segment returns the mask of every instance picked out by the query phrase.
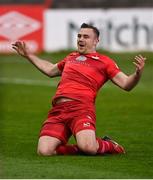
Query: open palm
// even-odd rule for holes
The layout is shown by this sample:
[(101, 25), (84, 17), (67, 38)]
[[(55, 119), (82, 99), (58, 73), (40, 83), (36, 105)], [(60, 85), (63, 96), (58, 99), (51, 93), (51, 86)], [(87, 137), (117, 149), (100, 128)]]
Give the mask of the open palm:
[(27, 47), (26, 46), (25, 42), (18, 41), (16, 42), (13, 44), (12, 43), (12, 48), (20, 55), (26, 57), (28, 56), (29, 51)]

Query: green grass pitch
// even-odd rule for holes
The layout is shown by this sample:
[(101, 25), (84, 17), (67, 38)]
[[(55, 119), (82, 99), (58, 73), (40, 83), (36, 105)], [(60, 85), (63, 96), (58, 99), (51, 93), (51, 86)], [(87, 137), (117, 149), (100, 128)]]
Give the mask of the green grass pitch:
[[(38, 136), (41, 125), (45, 118), (50, 107), (51, 97), (54, 95), (59, 78), (50, 79), (42, 74), (21, 57), (14, 55), (10, 56), (6, 55), (0, 55), (0, 99), (1, 97), (0, 114), (0, 178), (6, 178), (35, 179), (39, 178), (46, 179), (64, 178), (77, 179), (83, 178), (94, 179), (103, 178), (107, 179), (120, 178), (139, 178), (153, 178), (153, 53), (141, 53), (148, 58), (142, 79), (138, 86), (132, 92), (125, 92), (115, 86), (110, 82), (99, 91), (97, 101), (97, 136), (109, 135), (125, 147), (127, 153), (125, 155), (107, 156), (65, 156), (43, 157), (37, 156), (36, 151)], [(132, 59), (138, 53), (122, 53), (118, 54), (114, 53), (105, 53), (115, 59), (121, 69), (128, 74), (134, 72), (134, 67), (132, 63)], [(51, 54), (41, 54), (39, 56), (50, 60), (51, 56), (53, 63), (66, 56), (67, 52)], [(74, 143), (73, 137), (69, 142)]]

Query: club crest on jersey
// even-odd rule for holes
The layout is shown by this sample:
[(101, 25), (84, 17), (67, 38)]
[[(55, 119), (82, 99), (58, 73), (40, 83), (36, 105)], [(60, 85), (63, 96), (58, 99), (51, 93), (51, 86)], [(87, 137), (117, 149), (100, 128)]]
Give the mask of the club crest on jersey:
[(81, 55), (77, 57), (76, 60), (79, 61), (86, 61), (87, 59), (85, 56)]

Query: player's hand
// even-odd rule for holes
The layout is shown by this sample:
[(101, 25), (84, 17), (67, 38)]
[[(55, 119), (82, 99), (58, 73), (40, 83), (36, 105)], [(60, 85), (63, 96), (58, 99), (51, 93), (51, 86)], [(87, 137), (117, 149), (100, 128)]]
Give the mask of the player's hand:
[(25, 42), (17, 41), (13, 44), (12, 43), (12, 48), (20, 55), (24, 57), (28, 57), (29, 51), (29, 50), (26, 46)]
[(144, 68), (145, 64), (145, 62), (146, 58), (141, 55), (137, 55), (135, 58), (134, 62), (133, 63), (136, 67), (136, 74), (141, 74)]

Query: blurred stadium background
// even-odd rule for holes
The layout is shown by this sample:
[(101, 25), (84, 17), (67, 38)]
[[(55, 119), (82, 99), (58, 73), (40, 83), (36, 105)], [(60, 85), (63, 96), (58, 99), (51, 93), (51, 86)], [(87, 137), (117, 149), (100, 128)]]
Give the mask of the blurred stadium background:
[(120, 7), (124, 8), (135, 7), (143, 7), (141, 8), (148, 7), (153, 7), (153, 1), (151, 0), (117, 0), (119, 1), (115, 0), (116, 1), (112, 0), (61, 0), (63, 1), (59, 0), (21, 0), (23, 1), (17, 0), (1, 0), (0, 3), (1, 4), (28, 4), (26, 3), (33, 4), (44, 4), (44, 2), (48, 4), (49, 5), (48, 8), (113, 8)]
[[(153, 118), (153, 26), (153, 0), (51, 0), (21, 0), (0, 0), (0, 96), (1, 100), (0, 111), (0, 178), (21, 179), (35, 179), (39, 178), (44, 179), (105, 179), (152, 179), (153, 177)], [(16, 37), (27, 42), (33, 51), (38, 53), (40, 57), (56, 62), (65, 57), (71, 50), (71, 45), (64, 49), (60, 48), (55, 52), (49, 48), (45, 52), (44, 43), (51, 35), (52, 31), (45, 31), (46, 21), (43, 21), (45, 11), (49, 20), (57, 26), (48, 25), (51, 29), (58, 30), (60, 22), (60, 12), (69, 11), (82, 10), (86, 12), (87, 8), (94, 12), (89, 16), (94, 19), (95, 11), (99, 10), (105, 12), (109, 10), (121, 10), (130, 14), (132, 10), (138, 9), (140, 17), (145, 16), (145, 13), (150, 12), (150, 19), (147, 15), (146, 23), (140, 19), (139, 24), (135, 25), (136, 30), (139, 27), (142, 31), (139, 35), (141, 40), (141, 36), (146, 37), (146, 41), (138, 41), (141, 49), (130, 47), (115, 51), (104, 50), (101, 45), (99, 51), (108, 55), (115, 60), (123, 71), (128, 74), (132, 73), (134, 69), (132, 62), (135, 55), (140, 53), (147, 57), (147, 63), (140, 83), (132, 92), (128, 93), (122, 91), (109, 82), (99, 94), (97, 101), (97, 136), (110, 135), (126, 147), (127, 154), (123, 156), (107, 156), (101, 157), (79, 156), (56, 156), (51, 158), (37, 157), (36, 150), (39, 130), (50, 108), (50, 98), (54, 95), (59, 78), (50, 79), (39, 72), (30, 64), (21, 57), (11, 52), (11, 44)], [(25, 34), (23, 35), (21, 31), (16, 31), (16, 26), (21, 26), (23, 21)], [(50, 13), (55, 12), (56, 10), (58, 19), (50, 19)], [(15, 11), (22, 15), (19, 19), (12, 19), (16, 16)], [(32, 30), (26, 34), (29, 29), (30, 23), (34, 25)], [(26, 21), (25, 14), (28, 18), (29, 24)], [(69, 142), (74, 143), (73, 137)], [(13, 13), (5, 17), (6, 13)], [(76, 21), (71, 27), (74, 28), (75, 23), (80, 21)], [(50, 45), (55, 46), (56, 41)], [(65, 39), (69, 42), (73, 39)], [(59, 39), (58, 44), (63, 43)], [(39, 26), (42, 21), (43, 27)], [(7, 30), (11, 27), (12, 32)], [(99, 16), (97, 12), (96, 18)], [(11, 26), (6, 22), (10, 22)], [(45, 33), (48, 33), (47, 38)], [(126, 18), (122, 17), (126, 21)]]

